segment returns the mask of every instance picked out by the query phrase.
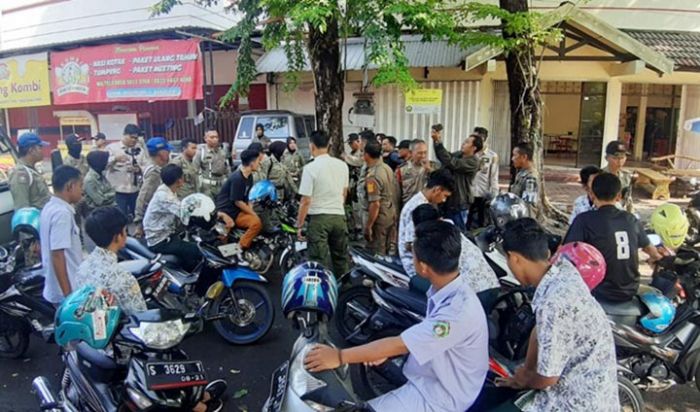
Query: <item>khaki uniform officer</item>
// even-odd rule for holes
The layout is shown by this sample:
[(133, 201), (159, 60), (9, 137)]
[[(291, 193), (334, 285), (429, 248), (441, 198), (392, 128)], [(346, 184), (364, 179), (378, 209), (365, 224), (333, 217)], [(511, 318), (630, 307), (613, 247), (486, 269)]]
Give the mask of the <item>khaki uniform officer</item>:
[(634, 213), (634, 209), (632, 195), (633, 188), (632, 185), (632, 174), (629, 172), (623, 169), (627, 159), (627, 149), (624, 143), (619, 141), (611, 141), (606, 147), (606, 157), (607, 165), (602, 171), (616, 175), (620, 179), (622, 188), (622, 208), (630, 213)]
[(193, 162), (194, 168), (198, 171), (201, 192), (215, 199), (223, 184), (230, 173), (230, 168), (227, 161), (225, 152), (219, 143), (219, 133), (215, 130), (208, 130), (205, 134), (204, 139), (206, 143), (200, 146)]
[(151, 162), (146, 168), (144, 172), (143, 183), (139, 191), (136, 204), (134, 222), (136, 225), (135, 237), (141, 237), (143, 233), (142, 223), (147, 211), (148, 206), (158, 188), (163, 183), (160, 176), (162, 167), (168, 164), (170, 159), (170, 154), (173, 149), (166, 139), (162, 137), (153, 137), (147, 141), (146, 146)]
[(368, 247), (374, 254), (386, 255), (390, 248), (393, 228), (396, 222), (396, 207), (395, 203), (396, 195), (395, 189), (396, 185), (394, 174), (390, 167), (381, 160), (381, 146), (374, 142), (368, 142), (365, 147), (364, 156), (367, 164), (366, 189), (368, 206), (367, 213), (368, 218), (365, 228), (365, 237), (368, 243)]
[(15, 210), (26, 207), (34, 207), (40, 209), (50, 200), (51, 196), (48, 186), (45, 181), (42, 174), (35, 169), (35, 164), (43, 160), (43, 155), (42, 148), (49, 144), (44, 142), (34, 133), (25, 133), (18, 137), (18, 149), (19, 159), (14, 168), (10, 171), (8, 181), (13, 200)]
[(181, 167), (183, 171), (183, 177), (184, 183), (177, 192), (178, 198), (183, 199), (192, 194), (199, 192), (200, 188), (198, 172), (194, 164), (194, 159), (197, 154), (197, 145), (192, 139), (182, 139), (181, 143), (182, 153), (171, 162)]

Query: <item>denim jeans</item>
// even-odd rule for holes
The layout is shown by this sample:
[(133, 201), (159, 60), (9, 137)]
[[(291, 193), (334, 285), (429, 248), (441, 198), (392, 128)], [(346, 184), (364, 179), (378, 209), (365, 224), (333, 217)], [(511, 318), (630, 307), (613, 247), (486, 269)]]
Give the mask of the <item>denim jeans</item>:
[(446, 216), (448, 219), (452, 220), (454, 224), (462, 233), (466, 233), (466, 225), (468, 214), (468, 209), (465, 209), (453, 214)]
[(134, 193), (116, 193), (115, 199), (117, 206), (130, 220), (133, 219), (135, 212), (135, 208), (138, 195), (138, 192)]

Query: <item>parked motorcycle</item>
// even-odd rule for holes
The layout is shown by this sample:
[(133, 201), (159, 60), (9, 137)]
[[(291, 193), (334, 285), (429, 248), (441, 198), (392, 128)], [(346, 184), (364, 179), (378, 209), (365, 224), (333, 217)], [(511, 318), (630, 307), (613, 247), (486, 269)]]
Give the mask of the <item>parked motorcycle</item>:
[(6, 246), (0, 246), (0, 358), (19, 358), (24, 355), (28, 347), (30, 339), (30, 334), (34, 333), (40, 336), (46, 341), (50, 341), (53, 330), (54, 307), (43, 299), (42, 295), (44, 284), (44, 276), (36, 271), (36, 267), (28, 268), (22, 268), (17, 261), (22, 252), (21, 244), (11, 244)]
[[(170, 255), (162, 255), (161, 260), (164, 265), (163, 274), (164, 281), (153, 286), (153, 299), (160, 307), (177, 310), (183, 313), (194, 312), (200, 315), (205, 322), (212, 322), (216, 330), (224, 339), (233, 344), (250, 344), (264, 337), (270, 329), (274, 320), (274, 310), (269, 294), (263, 285), (268, 282), (266, 278), (248, 268), (238, 266), (235, 259), (227, 256), (226, 245), (221, 245), (218, 239), (219, 233), (215, 229), (190, 228), (187, 236), (196, 241), (203, 258), (193, 273), (189, 274), (181, 268), (177, 257)], [(133, 259), (143, 259), (152, 260), (158, 256), (138, 239), (128, 237), (126, 247), (122, 253)], [(203, 278), (218, 279), (206, 291), (203, 297), (198, 297), (195, 290), (198, 282), (202, 282)]]
[(189, 358), (178, 346), (190, 329), (191, 319), (182, 319), (180, 313), (157, 310), (151, 310), (122, 319), (106, 350), (95, 349), (83, 340), (64, 351), (62, 356), (65, 367), (58, 396), (54, 397), (44, 377), (35, 378), (33, 384), (43, 410), (58, 411), (85, 411), (106, 412), (126, 410), (137, 411), (156, 410), (190, 410), (203, 399), (208, 380), (203, 363)]
[(686, 215), (690, 224), (687, 239), (687, 245), (692, 247), (700, 243), (700, 183), (696, 178), (691, 179), (691, 184), (694, 189), (689, 195), (691, 199), (685, 211)]
[[(250, 248), (244, 252), (244, 257), (251, 269), (265, 275), (276, 262), (282, 273), (286, 273), (293, 267), (302, 261), (306, 253), (307, 243), (298, 241), (297, 236), (296, 218), (298, 210), (298, 203), (294, 200), (289, 200), (284, 203), (278, 200), (276, 187), (268, 180), (264, 180), (255, 184), (251, 189), (249, 195), (249, 200), (260, 217), (263, 223), (263, 230), (256, 237)], [(230, 235), (230, 241), (237, 243), (246, 231), (235, 227)]]

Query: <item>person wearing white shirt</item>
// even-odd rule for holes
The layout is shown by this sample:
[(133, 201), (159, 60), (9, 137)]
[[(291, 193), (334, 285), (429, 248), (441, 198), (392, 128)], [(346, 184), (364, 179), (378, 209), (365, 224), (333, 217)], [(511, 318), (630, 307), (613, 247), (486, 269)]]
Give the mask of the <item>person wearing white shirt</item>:
[(311, 134), (310, 143), (313, 161), (304, 166), (298, 193), (302, 196), (299, 209), (297, 222), (299, 239), (302, 240), (302, 229), (307, 216), (309, 217), (308, 232), (308, 256), (310, 260), (319, 262), (327, 268), (332, 269), (335, 275), (339, 277), (346, 273), (348, 269), (348, 246), (347, 225), (344, 206), (348, 191), (349, 181), (349, 170), (347, 165), (344, 161), (328, 156), (329, 136), (320, 131), (316, 131)]

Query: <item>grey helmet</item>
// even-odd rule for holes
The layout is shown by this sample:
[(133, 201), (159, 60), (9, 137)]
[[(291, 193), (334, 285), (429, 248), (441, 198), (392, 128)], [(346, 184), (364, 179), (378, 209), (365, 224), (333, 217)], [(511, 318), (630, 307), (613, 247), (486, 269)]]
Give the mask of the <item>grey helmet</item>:
[(491, 203), (490, 207), (490, 211), (493, 221), (498, 228), (503, 229), (507, 223), (524, 217), (529, 217), (529, 209), (526, 203), (518, 196), (512, 193), (502, 193), (495, 197)]

